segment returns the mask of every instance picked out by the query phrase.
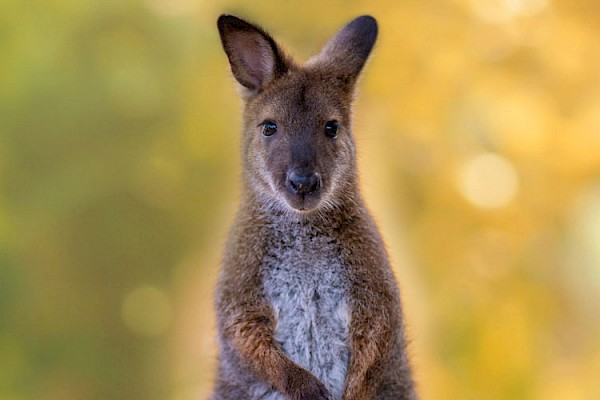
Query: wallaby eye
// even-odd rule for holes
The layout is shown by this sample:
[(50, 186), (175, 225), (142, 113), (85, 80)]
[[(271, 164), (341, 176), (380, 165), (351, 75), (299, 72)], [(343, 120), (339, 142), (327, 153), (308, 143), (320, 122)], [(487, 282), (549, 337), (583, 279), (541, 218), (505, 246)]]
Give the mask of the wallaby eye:
[(334, 120), (330, 121), (328, 121), (325, 126), (325, 133), (327, 137), (334, 138), (337, 136), (337, 133), (339, 126), (338, 122)]
[(277, 129), (277, 126), (275, 122), (271, 121), (266, 121), (263, 123), (262, 134), (265, 136), (271, 136), (276, 133)]

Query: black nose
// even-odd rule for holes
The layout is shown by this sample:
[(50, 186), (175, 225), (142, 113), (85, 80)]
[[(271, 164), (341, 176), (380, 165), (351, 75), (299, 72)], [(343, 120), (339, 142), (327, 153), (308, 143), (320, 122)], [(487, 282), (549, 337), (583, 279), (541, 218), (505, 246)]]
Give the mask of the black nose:
[(300, 195), (304, 195), (309, 194), (319, 189), (321, 182), (320, 175), (314, 172), (308, 173), (301, 172), (297, 171), (293, 171), (288, 174), (288, 180), (289, 188), (295, 193)]

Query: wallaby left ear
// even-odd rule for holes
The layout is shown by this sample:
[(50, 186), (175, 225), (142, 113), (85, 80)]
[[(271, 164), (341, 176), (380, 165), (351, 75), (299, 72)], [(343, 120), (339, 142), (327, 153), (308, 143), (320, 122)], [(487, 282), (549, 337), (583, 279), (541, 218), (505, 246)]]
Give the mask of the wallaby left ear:
[(346, 83), (353, 84), (356, 80), (366, 61), (375, 43), (377, 37), (378, 31), (377, 21), (372, 16), (364, 15), (354, 19), (338, 32), (334, 36), (325, 46), (321, 52), (311, 63), (317, 63), (323, 65), (334, 73)]
[(221, 15), (217, 22), (218, 27), (224, 49), (228, 57), (233, 75), (241, 85), (245, 87), (251, 95), (259, 92), (275, 79), (285, 74), (288, 68), (287, 63), (281, 51), (275, 42), (264, 30), (237, 17), (230, 15)]

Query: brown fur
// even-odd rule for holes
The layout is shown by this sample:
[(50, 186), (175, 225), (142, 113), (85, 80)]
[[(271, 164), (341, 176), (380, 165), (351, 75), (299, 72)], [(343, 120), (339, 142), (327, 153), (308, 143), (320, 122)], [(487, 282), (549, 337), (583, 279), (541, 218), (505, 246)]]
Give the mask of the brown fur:
[[(337, 251), (336, 258), (343, 261), (344, 273), (339, 278), (347, 289), (350, 317), (348, 340), (350, 355), (342, 396), (344, 400), (377, 399), (416, 399), (405, 347), (404, 329), (399, 293), (382, 239), (360, 196), (356, 171), (356, 158), (351, 130), (351, 105), (355, 83), (375, 41), (378, 28), (371, 17), (360, 17), (341, 30), (324, 48), (321, 54), (304, 65), (296, 65), (262, 29), (232, 16), (222, 16), (217, 25), (235, 77), (242, 86), (245, 101), (242, 152), (244, 173), (242, 201), (226, 247), (216, 300), (220, 348), (220, 365), (214, 399), (266, 398), (271, 392), (290, 399), (333, 399), (329, 388), (308, 370), (291, 360), (274, 337), (278, 322), (263, 285), (266, 258), (273, 253), (273, 243), (281, 237), (293, 237), (300, 231), (326, 236)], [(290, 189), (290, 170), (319, 177), (318, 187), (313, 191), (297, 193)], [(340, 123), (337, 137), (333, 139), (322, 134), (323, 126), (332, 119)], [(277, 120), (277, 133), (270, 138), (260, 135), (265, 120)], [(266, 392), (260, 396), (257, 387), (264, 387)]]

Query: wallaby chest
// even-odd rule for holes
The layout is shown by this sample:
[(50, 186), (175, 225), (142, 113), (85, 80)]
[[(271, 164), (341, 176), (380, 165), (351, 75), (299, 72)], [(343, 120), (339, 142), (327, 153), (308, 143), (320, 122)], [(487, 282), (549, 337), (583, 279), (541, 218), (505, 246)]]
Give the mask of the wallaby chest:
[(288, 225), (284, 229), (274, 228), (262, 267), (262, 276), (265, 295), (272, 308), (276, 321), (275, 338), (283, 350), (291, 359), (317, 376), (332, 392), (335, 398), (341, 398), (347, 370), (350, 352), (348, 338), (350, 319), (346, 273), (340, 253), (340, 245), (333, 235), (318, 227), (298, 223)]

